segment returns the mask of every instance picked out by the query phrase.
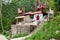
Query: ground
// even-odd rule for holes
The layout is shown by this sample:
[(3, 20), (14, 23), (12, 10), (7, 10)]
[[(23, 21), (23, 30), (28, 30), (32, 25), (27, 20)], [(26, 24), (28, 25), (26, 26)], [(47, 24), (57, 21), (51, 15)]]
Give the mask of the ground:
[(7, 40), (7, 38), (5, 36), (1, 35), (0, 36), (0, 40)]

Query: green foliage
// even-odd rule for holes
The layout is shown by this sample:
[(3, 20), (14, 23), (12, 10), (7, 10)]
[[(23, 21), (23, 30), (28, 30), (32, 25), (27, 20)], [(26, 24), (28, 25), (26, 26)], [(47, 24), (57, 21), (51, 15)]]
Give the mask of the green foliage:
[[(28, 11), (34, 11), (34, 5), (39, 5), (37, 3), (38, 2), (37, 0), (12, 0), (12, 2), (9, 4), (6, 5), (5, 4), (2, 4), (2, 21), (3, 21), (3, 26), (5, 31), (5, 33), (6, 31), (10, 31), (11, 28), (11, 24), (15, 24), (16, 23), (15, 17), (18, 16), (18, 12), (17, 9), (19, 7), (21, 9), (24, 6), (27, 13)], [(56, 14), (55, 15), (60, 15), (60, 12), (57, 11), (60, 11), (60, 0), (48, 0), (48, 6), (51, 7), (55, 11)], [(56, 26), (57, 24), (55, 24), (55, 22), (52, 22), (51, 24), (49, 23), (49, 25), (46, 24), (45, 26), (47, 26), (47, 28), (49, 28), (50, 31), (53, 31), (51, 30), (52, 27), (51, 28), (49, 28), (52, 25), (53, 27)], [(1, 24), (0, 24), (0, 33), (2, 33), (2, 28), (1, 28)], [(45, 35), (43, 35), (44, 36), (46, 35), (46, 33), (43, 33), (44, 31), (41, 32)], [(44, 4), (44, 0), (42, 0)], [(54, 24), (53, 26), (52, 24)], [(38, 37), (38, 39), (40, 38)], [(42, 27), (45, 28), (45, 27)], [(53, 30), (54, 31), (55, 29)], [(50, 26), (49, 25), (50, 25)], [(49, 27), (48, 27), (49, 26)], [(58, 28), (59, 29), (59, 28)], [(6, 33), (7, 34), (7, 33)], [(54, 33), (53, 33), (54, 34)], [(8, 34), (9, 35), (9, 34)], [(50, 34), (49, 34), (50, 35)]]
[(4, 29), (8, 31), (9, 29), (10, 31), (10, 20), (4, 17), (3, 18), (3, 23)]
[(21, 34), (17, 34), (12, 37), (14, 38), (23, 37), (29, 35), (27, 33), (23, 33)]
[(57, 11), (60, 11), (60, 0), (54, 0), (55, 2), (55, 4)]
[(54, 0), (49, 0), (48, 3), (49, 1), (48, 6), (51, 7), (53, 9), (55, 9), (55, 4)]
[[(34, 11), (34, 5), (39, 5), (37, 4), (38, 0), (13, 0), (10, 4), (4, 5), (6, 4), (2, 4), (2, 14), (3, 18), (2, 16), (3, 20), (2, 18), (3, 22), (3, 25), (5, 30), (9, 30), (11, 26), (9, 25), (14, 24), (16, 23), (15, 17), (18, 16), (17, 8), (19, 7), (21, 9), (24, 5), (26, 12), (30, 11)], [(55, 9), (55, 5), (53, 4), (55, 4), (54, 0), (49, 0), (48, 3), (49, 1), (48, 6), (53, 8), (54, 9)], [(44, 0), (41, 1), (44, 3)]]
[[(56, 38), (54, 39), (60, 40), (60, 16), (56, 17), (43, 25), (41, 29), (30, 37), (30, 38), (25, 39), (27, 40), (50, 40), (52, 38)], [(59, 32), (56, 34), (57, 29)]]
[[(13, 0), (10, 4), (6, 4), (6, 6), (3, 2), (2, 7), (2, 11), (1, 9), (2, 13), (2, 18), (3, 26), (5, 31), (9, 31), (11, 28), (11, 24), (15, 24), (16, 22), (16, 21), (15, 17), (18, 16), (18, 10), (17, 10), (19, 6), (20, 10), (24, 5), (26, 12), (30, 11), (34, 11), (33, 5), (38, 3), (37, 2), (36, 0)], [(1, 33), (2, 31), (3, 30), (0, 30)], [(1, 25), (1, 24), (0, 23), (0, 25)], [(1, 29), (1, 26), (0, 28)]]

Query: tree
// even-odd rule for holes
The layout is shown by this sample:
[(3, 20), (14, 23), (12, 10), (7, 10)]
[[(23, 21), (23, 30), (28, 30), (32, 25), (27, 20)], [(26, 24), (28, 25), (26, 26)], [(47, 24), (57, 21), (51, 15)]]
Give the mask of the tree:
[(54, 0), (55, 2), (55, 4), (57, 11), (60, 11), (60, 0)]
[(1, 11), (2, 7), (2, 0), (0, 0), (0, 12), (1, 24), (2, 30), (4, 34), (3, 22), (2, 24), (2, 15)]

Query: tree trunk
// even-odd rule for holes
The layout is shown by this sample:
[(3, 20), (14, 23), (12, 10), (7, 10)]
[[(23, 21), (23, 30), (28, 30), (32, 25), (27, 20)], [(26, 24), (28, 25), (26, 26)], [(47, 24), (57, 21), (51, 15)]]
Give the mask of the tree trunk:
[(0, 15), (1, 25), (3, 33), (4, 33), (4, 30), (2, 20), (2, 12), (1, 14), (2, 6), (2, 0), (0, 0)]

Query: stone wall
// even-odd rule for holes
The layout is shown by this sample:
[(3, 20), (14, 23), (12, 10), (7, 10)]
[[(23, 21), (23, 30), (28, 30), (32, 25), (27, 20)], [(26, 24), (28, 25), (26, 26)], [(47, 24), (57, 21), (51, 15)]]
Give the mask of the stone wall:
[(11, 34), (13, 35), (17, 34), (17, 32), (16, 25), (11, 25)]
[(28, 33), (29, 35), (30, 31), (30, 26), (26, 25), (11, 25), (11, 31), (12, 35), (14, 35), (24, 33)]

